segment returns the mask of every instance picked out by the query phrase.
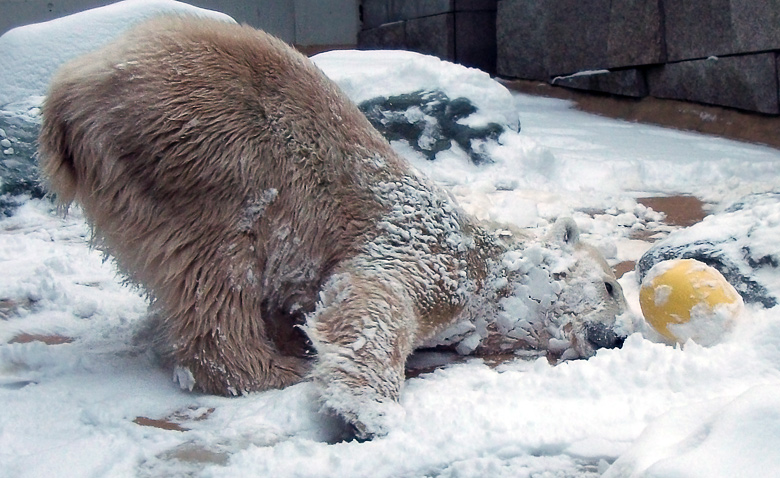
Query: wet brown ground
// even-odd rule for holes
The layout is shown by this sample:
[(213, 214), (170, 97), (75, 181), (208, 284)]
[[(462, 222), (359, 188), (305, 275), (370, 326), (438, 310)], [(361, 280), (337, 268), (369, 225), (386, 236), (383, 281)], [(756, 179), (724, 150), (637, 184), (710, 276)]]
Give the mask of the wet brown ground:
[[(677, 196), (655, 197), (650, 197), (638, 198), (637, 202), (658, 212), (664, 213), (665, 217), (663, 223), (670, 226), (679, 227), (688, 227), (701, 221), (707, 214), (705, 210), (707, 205), (696, 197), (679, 195)], [(613, 266), (613, 271), (618, 279), (626, 273), (635, 269), (636, 261), (624, 261)], [(651, 238), (657, 231), (650, 230), (646, 231), (642, 231), (642, 237), (635, 237), (638, 239), (653, 242)]]
[(575, 102), (577, 109), (587, 112), (613, 118), (662, 126), (720, 136), (731, 139), (767, 145), (780, 149), (780, 117), (747, 112), (726, 108), (673, 100), (659, 99), (650, 97), (635, 99), (555, 87), (542, 82), (521, 80), (501, 80), (502, 84), (513, 90), (529, 94), (571, 100)]
[(707, 214), (705, 211), (705, 203), (693, 196), (671, 196), (667, 197), (653, 197), (639, 198), (637, 201), (641, 204), (654, 210), (665, 214), (664, 222), (669, 225), (680, 227), (688, 227), (701, 221)]
[(132, 421), (138, 425), (157, 428), (165, 430), (182, 432), (190, 430), (182, 423), (191, 422), (196, 422), (205, 420), (216, 410), (212, 408), (205, 410), (190, 408), (191, 409), (182, 410), (175, 412), (168, 416), (158, 419), (141, 416), (137, 417)]
[(8, 343), (10, 344), (19, 343), (42, 342), (48, 345), (57, 345), (71, 343), (73, 339), (65, 336), (50, 334), (35, 334), (21, 333), (12, 338)]
[[(763, 144), (780, 149), (780, 117), (744, 112), (731, 109), (687, 102), (652, 98), (635, 99), (555, 87), (543, 82), (520, 80), (498, 80), (507, 87), (526, 94), (571, 100), (579, 110), (612, 118), (719, 136), (735, 140)], [(665, 215), (664, 224), (676, 227), (688, 227), (701, 221), (706, 215), (706, 204), (696, 197), (679, 195), (664, 197), (644, 197), (637, 200), (641, 204)], [(618, 278), (635, 268), (635, 261), (626, 261), (614, 265), (613, 270)], [(657, 231), (642, 231), (643, 236), (634, 238), (651, 242), (651, 238)]]

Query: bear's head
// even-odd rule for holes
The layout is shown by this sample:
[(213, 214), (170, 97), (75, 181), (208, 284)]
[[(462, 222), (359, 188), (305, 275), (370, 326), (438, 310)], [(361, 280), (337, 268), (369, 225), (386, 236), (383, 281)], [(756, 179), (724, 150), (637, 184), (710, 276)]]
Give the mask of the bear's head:
[(507, 231), (504, 251), (495, 263), (487, 285), (486, 303), (497, 303), (497, 309), (485, 317), (475, 313), (467, 332), (462, 326), (459, 335), (454, 327), (444, 334), (460, 353), (499, 354), (510, 352), (520, 355), (534, 356), (545, 355), (554, 360), (563, 360), (590, 357), (597, 349), (620, 347), (624, 339), (633, 330), (623, 292), (608, 264), (596, 248), (580, 241), (578, 228), (572, 219), (564, 218), (555, 222), (549, 231), (537, 237), (516, 231)]
[[(548, 327), (554, 339), (563, 340), (559, 344), (562, 359), (588, 357), (594, 354), (596, 349), (620, 347), (632, 328), (629, 317), (624, 316), (628, 309), (621, 286), (601, 253), (594, 247), (579, 240), (579, 228), (571, 218), (557, 220), (546, 240), (549, 251), (560, 251), (558, 262), (552, 262), (550, 271), (552, 279), (561, 285), (561, 290), (552, 306)], [(552, 351), (558, 347), (548, 347)]]

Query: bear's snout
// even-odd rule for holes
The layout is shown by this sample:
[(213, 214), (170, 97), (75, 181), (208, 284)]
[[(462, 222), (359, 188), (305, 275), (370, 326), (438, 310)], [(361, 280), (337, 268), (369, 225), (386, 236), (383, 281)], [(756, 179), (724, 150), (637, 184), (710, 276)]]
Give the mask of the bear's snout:
[(591, 323), (586, 325), (585, 330), (585, 338), (595, 349), (604, 348), (618, 348), (622, 347), (626, 337), (620, 335), (607, 325), (602, 323)]

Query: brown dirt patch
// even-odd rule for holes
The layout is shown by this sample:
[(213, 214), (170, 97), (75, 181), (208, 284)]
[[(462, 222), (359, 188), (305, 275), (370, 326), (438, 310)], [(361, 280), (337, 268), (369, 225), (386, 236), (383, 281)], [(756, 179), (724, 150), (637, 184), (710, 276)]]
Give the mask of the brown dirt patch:
[(15, 314), (18, 309), (31, 306), (32, 302), (28, 299), (18, 300), (5, 298), (0, 300), (0, 319), (8, 319), (10, 316)]
[(190, 430), (188, 428), (184, 427), (177, 423), (164, 419), (153, 419), (146, 417), (141, 416), (135, 418), (133, 422), (141, 426), (145, 426), (157, 428), (165, 430), (175, 431), (179, 431), (181, 432)]
[(620, 279), (625, 273), (629, 272), (634, 270), (636, 265), (636, 261), (624, 261), (617, 264), (612, 268), (616, 278)]
[(699, 222), (707, 215), (704, 209), (706, 204), (697, 198), (692, 196), (672, 196), (668, 197), (654, 197), (638, 198), (637, 201), (641, 204), (654, 210), (665, 214), (664, 222), (672, 226), (687, 227)]
[(28, 343), (37, 341), (42, 342), (48, 345), (57, 345), (70, 343), (74, 342), (72, 338), (58, 335), (32, 334), (23, 333), (16, 336), (9, 341), (8, 344), (21, 343)]
[(165, 430), (184, 432), (190, 429), (182, 425), (183, 422), (196, 422), (206, 420), (215, 410), (213, 407), (206, 410), (194, 408), (189, 408), (175, 412), (165, 418), (157, 419), (141, 416), (135, 418), (133, 422), (141, 426), (153, 427)]

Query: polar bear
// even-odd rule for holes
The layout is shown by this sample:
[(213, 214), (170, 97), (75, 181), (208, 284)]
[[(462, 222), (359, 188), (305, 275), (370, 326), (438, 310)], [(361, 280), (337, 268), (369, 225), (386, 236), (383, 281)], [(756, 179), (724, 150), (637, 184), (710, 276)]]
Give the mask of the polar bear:
[(544, 236), (485, 226), (460, 210), (449, 195), (402, 159), (340, 90), (306, 58), (276, 38), (246, 26), (184, 16), (164, 16), (142, 23), (102, 49), (65, 64), (53, 79), (41, 113), (40, 160), (46, 182), (62, 203), (79, 202), (93, 228), (96, 243), (114, 257), (121, 270), (148, 293), (162, 338), (169, 346), (179, 383), (210, 393), (232, 395), (282, 387), (310, 378), (320, 387), (324, 407), (344, 417), (362, 438), (386, 433), (401, 413), (398, 403), (407, 356), (417, 347), (452, 347), (463, 353), (522, 351), (571, 358), (591, 356), (596, 348), (616, 346), (622, 340), (614, 323), (626, 306), (620, 287), (598, 252), (579, 241), (576, 225), (569, 219), (558, 220)]

